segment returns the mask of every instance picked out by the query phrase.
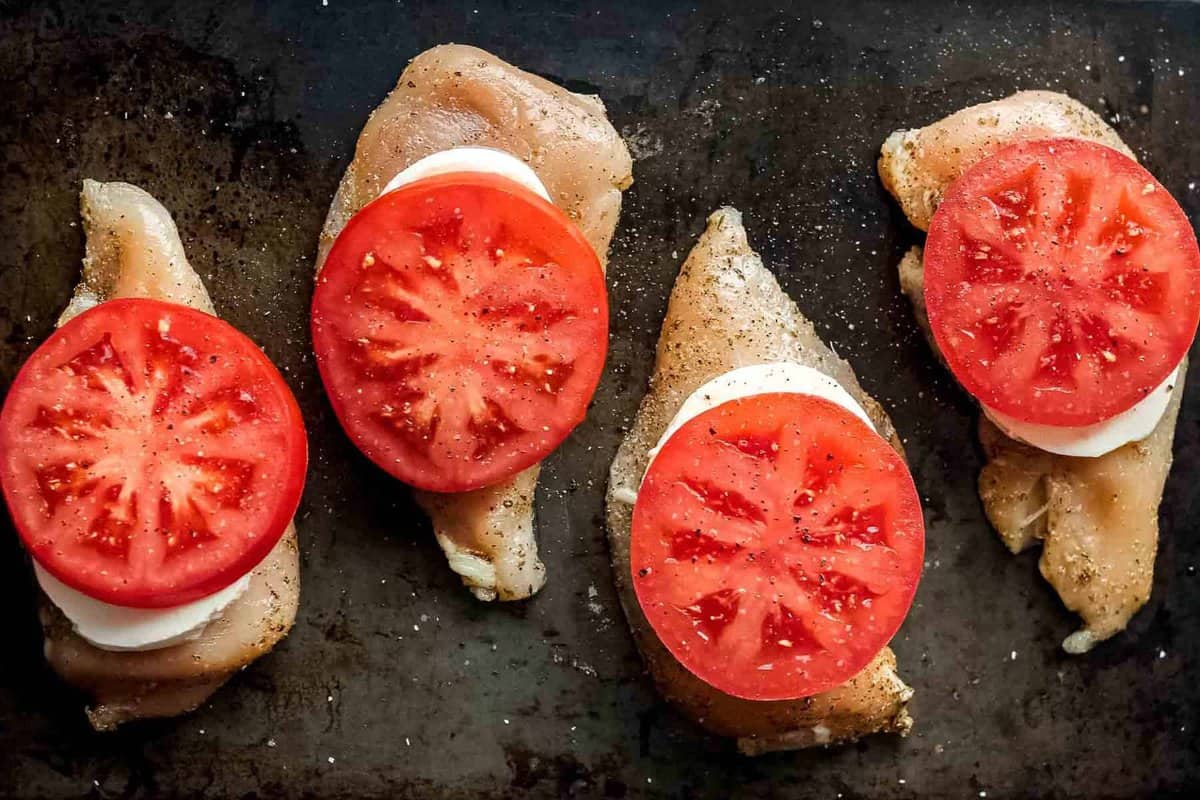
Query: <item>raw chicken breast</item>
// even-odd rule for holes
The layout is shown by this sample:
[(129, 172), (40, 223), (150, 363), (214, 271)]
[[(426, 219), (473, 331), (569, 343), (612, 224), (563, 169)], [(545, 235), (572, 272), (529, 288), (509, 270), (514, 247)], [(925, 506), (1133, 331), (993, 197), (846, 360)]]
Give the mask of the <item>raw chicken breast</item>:
[(886, 646), (863, 671), (835, 690), (800, 700), (761, 702), (727, 696), (688, 672), (661, 643), (643, 614), (632, 584), (630, 561), (630, 531), (633, 503), (649, 461), (649, 453), (687, 397), (707, 381), (734, 368), (785, 360), (815, 368), (838, 381), (867, 412), (879, 433), (902, 455), (901, 443), (886, 413), (860, 386), (850, 366), (825, 345), (749, 246), (739, 211), (724, 207), (709, 217), (707, 228), (685, 262), (672, 292), (657, 349), (655, 369), (631, 430), (619, 448), (611, 469), (607, 503), (608, 530), (619, 594), (637, 643), (660, 692), (700, 724), (718, 735), (737, 738), (740, 750), (749, 754), (849, 741), (874, 732), (907, 732), (913, 723), (905, 707), (914, 692), (898, 677), (894, 653)]
[[(87, 716), (96, 730), (107, 730), (134, 719), (174, 716), (198, 707), (235, 672), (266, 653), (287, 634), (293, 624), (299, 600), (299, 565), (295, 529), (290, 525), (282, 539), (254, 572), (248, 589), (194, 640), (158, 650), (139, 652), (114, 652), (97, 649), (74, 633), (70, 623), (48, 598), (43, 597), (40, 614), (45, 635), (45, 656), (58, 675), (94, 697)], [(149, 194), (132, 184), (85, 181), (81, 198), (82, 213), (87, 241), (83, 279), (59, 324), (101, 302), (118, 297), (148, 297), (175, 302), (213, 313), (213, 308), (205, 287), (186, 259), (176, 227), (167, 210)]]
[(894, 131), (883, 144), (878, 167), (884, 186), (896, 197), (910, 222), (922, 231), (926, 231), (945, 190), (967, 168), (1007, 144), (1023, 139), (1066, 137), (1096, 141), (1134, 157), (1114, 131), (1095, 113), (1081, 103), (1062, 94), (1045, 91), (1023, 91), (1000, 100), (971, 106), (922, 129)]
[[(579, 95), (521, 70), (477, 48), (446, 44), (420, 54), (407, 66), (394, 90), (371, 115), (359, 137), (354, 159), (345, 172), (326, 219), (318, 254), (318, 272), (333, 242), (351, 216), (376, 197), (389, 180), (416, 161), (441, 150), (467, 145), (499, 148), (529, 163), (555, 202), (578, 225), (604, 265), (619, 213), (622, 191), (632, 183), (632, 161), (624, 143), (608, 121), (599, 98)], [(518, 600), (534, 594), (546, 580), (533, 532), (533, 498), (540, 469), (539, 464), (498, 485), (464, 493), (443, 495), (417, 491), (416, 498), (432, 519), (434, 530), (451, 566), (479, 600)]]
[[(1051, 454), (1009, 438), (981, 414), (978, 432), (988, 461), (979, 477), (979, 491), (987, 516), (1007, 547), (1015, 554), (1040, 541), (1044, 545), (1039, 568), (1068, 608), (1082, 617), (1083, 627), (1066, 638), (1062, 645), (1068, 653), (1080, 654), (1124, 629), (1133, 614), (1149, 600), (1158, 538), (1158, 508), (1172, 460), (1172, 441), (1184, 386), (1181, 378), (1173, 389), (1170, 405), (1154, 431), (1142, 441), (1130, 443), (1099, 458), (1079, 458)], [(901, 287), (913, 303), (917, 318), (935, 352), (937, 347), (929, 328), (924, 304), (922, 250), (914, 246), (899, 266)]]

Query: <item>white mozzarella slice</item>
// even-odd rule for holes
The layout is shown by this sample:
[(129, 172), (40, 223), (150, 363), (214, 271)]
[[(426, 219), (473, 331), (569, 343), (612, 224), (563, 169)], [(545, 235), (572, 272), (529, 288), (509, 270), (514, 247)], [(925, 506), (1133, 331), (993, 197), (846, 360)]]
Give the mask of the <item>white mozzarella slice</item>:
[(416, 162), (399, 173), (388, 182), (380, 195), (384, 194), (421, 179), (454, 172), (483, 172), (496, 174), (510, 179), (529, 189), (548, 201), (552, 200), (548, 192), (534, 171), (523, 161), (501, 150), (482, 147), (460, 147), (435, 153)]
[(846, 409), (865, 422), (871, 430), (876, 430), (866, 412), (837, 381), (815, 369), (790, 362), (779, 362), (747, 366), (732, 370), (706, 382), (686, 399), (650, 454), (650, 464), (667, 440), (688, 421), (710, 409), (730, 401), (758, 394), (786, 392), (812, 395), (832, 402)]
[(1064, 427), (1024, 422), (984, 406), (984, 414), (1010, 437), (1051, 453), (1080, 457), (1100, 457), (1128, 443), (1144, 439), (1153, 431), (1169, 405), (1171, 393), (1180, 376), (1178, 366), (1164, 382), (1131, 408), (1111, 418), (1091, 425), (1078, 427)]
[(115, 651), (143, 651), (163, 648), (198, 637), (208, 623), (217, 617), (249, 587), (251, 572), (221, 590), (191, 603), (167, 608), (137, 608), (113, 605), (95, 599), (63, 583), (35, 562), (34, 566), (37, 579), (43, 591), (68, 619), (79, 636), (100, 649)]

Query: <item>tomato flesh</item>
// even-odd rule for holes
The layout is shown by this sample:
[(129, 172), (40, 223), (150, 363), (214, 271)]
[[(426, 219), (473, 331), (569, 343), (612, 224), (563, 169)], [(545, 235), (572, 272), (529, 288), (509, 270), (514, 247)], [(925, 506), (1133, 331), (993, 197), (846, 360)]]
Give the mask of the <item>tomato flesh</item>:
[(1150, 173), (1131, 159), (1103, 145), (1077, 140), (1053, 139), (1015, 143), (973, 166), (949, 188), (930, 225), (925, 251), (925, 294), (931, 328), (945, 359), (959, 381), (986, 406), (1022, 421), (1059, 426), (1084, 426), (1107, 419), (1135, 405), (1169, 377), (1187, 351), (1200, 320), (1200, 251), (1186, 213)]
[(669, 438), (651, 464), (639, 490), (632, 521), (631, 564), (634, 586), (642, 609), (661, 641), (690, 672), (726, 694), (753, 700), (780, 700), (810, 696), (840, 685), (863, 669), (892, 637), (908, 612), (919, 580), (924, 549), (924, 525), (916, 489), (900, 455), (852, 413), (824, 399), (795, 393), (758, 394), (724, 403), (691, 419)]
[(0, 416), (0, 482), (17, 530), (35, 560), (58, 579), (98, 600), (122, 606), (167, 607), (188, 603), (226, 587), (256, 566), (278, 542), (297, 508), (304, 481), (308, 446), (297, 403), (274, 366), (252, 341), (218, 318), (186, 307), (148, 299), (116, 299), (99, 305), (64, 324), (27, 360), (10, 389)]
[(342, 426), (361, 451), (391, 474), (417, 488), (441, 492), (463, 491), (497, 483), (545, 458), (583, 418), (601, 374), (607, 347), (608, 308), (603, 272), (596, 255), (577, 228), (559, 209), (513, 181), (482, 173), (456, 173), (419, 181), (384, 195), (354, 216), (335, 242), (319, 277), (312, 308), (312, 335), (320, 373)]

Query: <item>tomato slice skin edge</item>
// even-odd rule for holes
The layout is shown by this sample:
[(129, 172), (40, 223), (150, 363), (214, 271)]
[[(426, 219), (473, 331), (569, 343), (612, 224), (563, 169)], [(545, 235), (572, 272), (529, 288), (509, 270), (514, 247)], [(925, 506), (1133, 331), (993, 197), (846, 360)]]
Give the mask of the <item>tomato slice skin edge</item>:
[[(0, 417), (0, 482), (14, 525), (31, 557), (61, 582), (99, 601), (133, 608), (167, 608), (187, 604), (223, 589), (254, 569), (276, 546), (293, 519), (304, 488), (309, 446), (299, 405), (277, 368), (256, 344), (226, 321), (189, 307), (147, 298), (116, 298), (89, 309), (55, 330), (23, 364), (7, 393)], [(29, 480), (30, 465), (45, 465), (62, 454), (28, 457), (23, 449), (37, 407), (65, 408), (69, 415), (59, 420), (79, 445), (81, 463), (102, 456), (114, 447), (136, 452), (138, 437), (99, 423), (105, 406), (85, 392), (50, 399), (38, 394), (47, 377), (62, 369), (63, 357), (74, 353), (108, 330), (130, 338), (166, 320), (170, 321), (172, 337), (182, 339), (181, 352), (204, 355), (190, 367), (177, 365), (181, 375), (203, 376), (210, 363), (227, 375), (249, 377), (248, 385), (204, 384), (212, 390), (203, 402), (190, 394), (189, 380), (206, 381), (204, 377), (182, 378), (182, 395), (168, 387), (152, 414), (172, 422), (143, 424), (161, 435), (215, 408), (213, 433), (204, 427), (190, 438), (175, 433), (175, 441), (205, 442), (231, 431), (242, 450), (208, 462), (201, 454), (183, 455), (160, 443), (147, 451), (156, 463), (168, 464), (156, 475), (185, 475), (190, 468), (206, 479), (220, 507), (196, 518), (222, 530), (243, 515), (254, 531), (211, 547), (151, 545), (157, 552), (166, 547), (167, 559), (141, 578), (105, 566), (101, 555), (93, 566), (77, 543), (60, 544), (45, 534), (45, 487)], [(159, 498), (132, 462), (125, 463), (124, 481), (133, 486), (132, 511), (149, 508), (136, 500), (142, 493)], [(97, 507), (111, 520), (114, 506), (99, 499), (99, 489), (85, 489), (72, 500), (82, 507), (94, 493)], [(138, 518), (129, 524), (128, 553), (140, 549), (150, 531), (139, 534)], [(89, 424), (108, 431), (95, 446), (82, 430)], [(239, 470), (244, 486), (238, 487), (236, 477), (222, 483), (228, 469)], [(132, 366), (122, 363), (136, 383), (143, 380)], [(190, 400), (189, 410), (182, 417), (177, 404)], [(271, 457), (250, 447), (273, 447)], [(201, 484), (174, 484), (195, 491)], [(197, 343), (212, 346), (204, 352), (196, 348)], [(139, 397), (136, 384), (128, 396)]]
[(812, 696), (840, 686), (868, 665), (901, 627), (915, 596), (924, 557), (924, 523), (915, 486), (901, 455), (853, 414), (824, 399), (793, 393), (755, 395), (721, 404), (686, 422), (664, 444), (647, 471), (634, 506), (630, 542), (630, 574), (643, 614), (665, 648), (692, 674), (727, 695), (753, 701), (780, 701)]
[(1042, 139), (1013, 143), (971, 167), (950, 186), (933, 218), (925, 244), (925, 296), (932, 335), (956, 379), (983, 405), (1024, 422), (1073, 427), (1099, 423), (1133, 406), (1166, 380), (1187, 352), (1200, 322), (1200, 251), (1188, 216), (1165, 188), (1143, 167), (1118, 151), (1096, 143), (1072, 139)]
[[(329, 402), (344, 431), (365, 456), (390, 474), (417, 489), (442, 493), (463, 492), (494, 485), (545, 459), (583, 419), (602, 374), (607, 351), (608, 325), (607, 290), (600, 261), (576, 225), (558, 208), (514, 181), (487, 173), (460, 172), (426, 178), (380, 196), (352, 216), (334, 244), (318, 277), (311, 309), (311, 329), (317, 365)], [(567, 322), (587, 333), (587, 348), (579, 347), (577, 332), (568, 337), (576, 349), (560, 391), (567, 399), (542, 416), (541, 430), (526, 428), (513, 447), (496, 446), (483, 457), (442, 469), (411, 443), (385, 430), (376, 420), (378, 407), (364, 398), (369, 394), (384, 401), (408, 386), (409, 376), (400, 380), (365, 375), (352, 362), (345, 332), (352, 326), (350, 310), (361, 301), (361, 287), (350, 274), (368, 258), (374, 266), (379, 251), (389, 248), (416, 216), (410, 209), (420, 201), (436, 203), (441, 192), (476, 193), (484, 210), (502, 220), (498, 231), (515, 242), (511, 249), (550, 247), (553, 252), (567, 254), (559, 273), (548, 277), (561, 290), (542, 299), (586, 304), (586, 314)], [(474, 366), (483, 400), (493, 412), (492, 394), (503, 379)], [(433, 375), (436, 370), (425, 365), (417, 368), (415, 381), (428, 381), (426, 396), (441, 404), (446, 398)], [(406, 343), (441, 356), (447, 339), (406, 333)], [(477, 227), (495, 224), (491, 216), (480, 222), (464, 211), (461, 237), (469, 238)], [(470, 261), (472, 281), (485, 282), (503, 274), (480, 270)], [(557, 339), (535, 330), (522, 335), (541, 336), (534, 344), (553, 350)], [(485, 329), (486, 321), (463, 319), (460, 328), (472, 332)], [(396, 269), (410, 288), (414, 270), (407, 263)], [(435, 306), (445, 298), (414, 290), (413, 294)], [(510, 396), (518, 406), (530, 391), (519, 386)], [(518, 221), (522, 212), (529, 217), (531, 229), (521, 229)], [(494, 210), (506, 203), (526, 211)], [(375, 314), (389, 324), (385, 314)], [(459, 366), (460, 374), (472, 370)]]

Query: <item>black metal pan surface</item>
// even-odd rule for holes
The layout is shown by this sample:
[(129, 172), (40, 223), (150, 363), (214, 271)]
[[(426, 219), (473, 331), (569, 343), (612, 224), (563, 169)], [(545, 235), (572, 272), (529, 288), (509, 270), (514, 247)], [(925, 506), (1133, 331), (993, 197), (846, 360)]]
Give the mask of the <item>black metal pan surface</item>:
[[(1143, 2), (892, 3), (879, 0), (782, 4), (740, 0), (601, 3), (513, 2), (150, 2), (0, 3), (0, 388), (50, 330), (78, 275), (82, 248), (77, 199), (82, 178), (131, 180), (168, 206), (221, 314), (262, 344), (296, 390), (309, 425), (313, 457), (300, 517), (303, 593), (298, 623), (287, 640), (189, 716), (96, 735), (86, 725), (79, 698), (57, 681), (42, 660), (31, 573), (6, 517), (0, 529), (0, 795), (30, 797), (729, 798), (1118, 797), (1183, 795), (1200, 784), (1200, 575), (1200, 381), (1192, 379), (1180, 419), (1153, 596), (1126, 632), (1082, 659), (1065, 656), (1057, 646), (1075, 623), (1037, 573), (1035, 553), (1011, 558), (986, 524), (973, 485), (980, 465), (971, 403), (932, 359), (898, 291), (895, 263), (916, 237), (876, 180), (874, 159), (887, 133), (1023, 87), (1064, 90), (1105, 115), (1196, 221), (1200, 221), (1200, 4)], [(407, 494), (353, 449), (331, 416), (310, 357), (307, 318), (318, 229), (361, 125), (412, 56), (435, 43), (474, 43), (574, 90), (600, 94), (637, 160), (610, 260), (613, 316), (610, 364), (589, 419), (547, 464), (537, 523), (550, 582), (531, 602), (484, 606), (460, 587)], [(892, 415), (905, 440), (928, 516), (928, 563), (914, 609), (893, 645), (916, 695), (911, 738), (875, 737), (852, 747), (745, 759), (680, 718), (651, 690), (615, 597), (601, 517), (608, 464), (644, 390), (669, 286), (710, 211), (729, 203), (745, 212), (752, 242), (789, 292)]]

